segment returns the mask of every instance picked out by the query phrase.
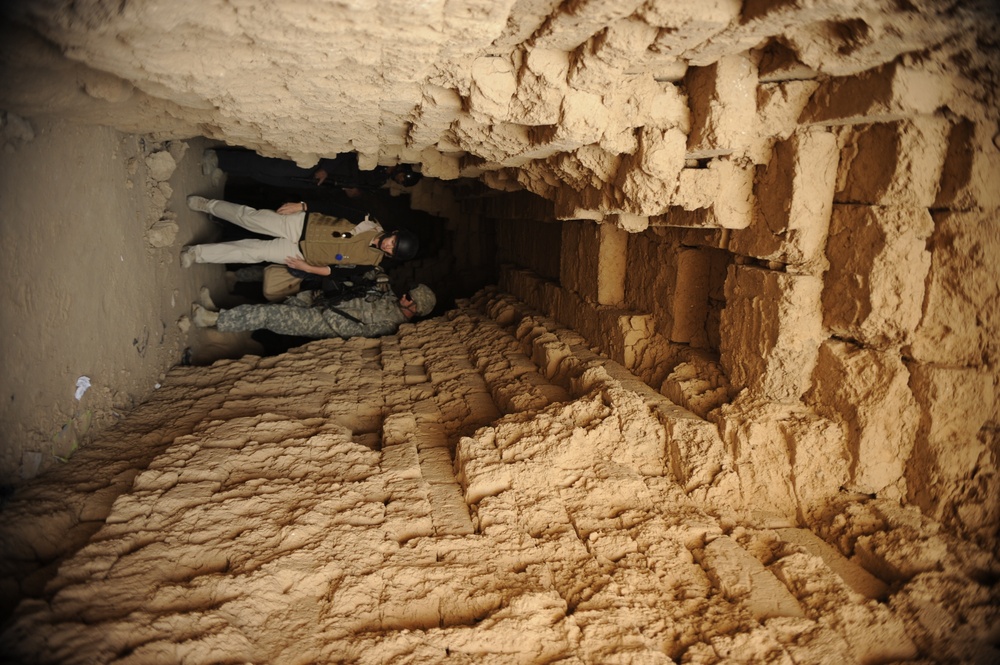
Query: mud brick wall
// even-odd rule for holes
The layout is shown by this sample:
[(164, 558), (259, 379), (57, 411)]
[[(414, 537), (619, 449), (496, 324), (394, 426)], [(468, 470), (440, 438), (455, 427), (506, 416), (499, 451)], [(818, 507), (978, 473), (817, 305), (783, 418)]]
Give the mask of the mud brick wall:
[[(995, 662), (996, 574), (1000, 361), (1000, 159), (995, 14), (977, 2), (642, 1), (451, 0), (435, 3), (170, 3), (18, 2), (4, 7), (0, 100), (9, 112), (101, 123), (158, 140), (204, 137), (312, 166), (322, 156), (355, 151), (362, 166), (412, 163), (426, 176), (413, 197), (423, 209), (497, 225), (498, 282), (444, 315), (383, 339), (321, 342), (283, 356), (176, 369), (158, 399), (80, 458), (80, 468), (116, 471), (41, 483), (4, 510), (5, 589), (26, 598), (0, 636), (5, 651), (57, 662), (256, 660), (606, 660), (610, 658), (713, 662), (739, 654), (754, 660)], [(443, 188), (473, 182), (490, 193), (468, 207), (444, 205)], [(125, 464), (121, 441), (149, 446), (141, 458)]]

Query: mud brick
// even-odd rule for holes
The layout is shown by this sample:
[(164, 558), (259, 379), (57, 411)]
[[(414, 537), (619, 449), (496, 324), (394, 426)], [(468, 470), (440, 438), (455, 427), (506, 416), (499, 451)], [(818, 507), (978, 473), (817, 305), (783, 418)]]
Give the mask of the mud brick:
[(816, 78), (817, 72), (800, 61), (794, 51), (779, 42), (771, 42), (761, 52), (761, 60), (759, 64), (759, 77), (763, 88), (763, 84), (774, 83), (782, 84), (789, 81), (800, 82), (805, 79), (811, 79)]
[(645, 0), (622, 0), (618, 2), (588, 1), (565, 4), (552, 14), (541, 30), (533, 38), (535, 48), (541, 48), (571, 51), (612, 22), (630, 16)]
[(786, 587), (752, 555), (726, 535), (714, 540), (706, 546), (701, 563), (715, 586), (730, 600), (744, 603), (757, 620), (775, 617), (805, 617), (804, 612), (796, 599)]
[(712, 265), (712, 252), (698, 249), (681, 250), (677, 257), (677, 281), (672, 304), (672, 326), (669, 337), (671, 341), (705, 348), (707, 342), (706, 321), (708, 313), (708, 305), (710, 282), (709, 276)]
[(496, 495), (510, 488), (512, 481), (509, 465), (504, 464), (491, 438), (477, 438), (463, 437), (459, 442), (456, 452), (456, 461), (457, 477), (463, 488), (466, 503), (477, 503), (485, 497)]
[(638, 146), (636, 152), (622, 160), (614, 183), (620, 193), (607, 205), (636, 215), (647, 216), (661, 214), (667, 209), (668, 204), (663, 189), (672, 190), (684, 168), (686, 135), (678, 129), (662, 130), (647, 128), (638, 133)]
[(756, 113), (757, 69), (746, 55), (733, 55), (721, 58), (718, 62), (707, 67), (689, 69), (685, 79), (691, 113), (691, 129), (688, 142), (688, 157), (696, 159), (732, 154), (742, 155), (753, 141)]
[(971, 476), (981, 455), (987, 450), (985, 444), (977, 438), (979, 431), (990, 418), (995, 394), (993, 376), (981, 369), (946, 367), (910, 362), (912, 390), (922, 412), (920, 436), (922, 454), (931, 457), (937, 472), (951, 477), (948, 481), (957, 484), (962, 478)]
[(627, 232), (607, 224), (596, 224), (588, 222), (568, 222), (563, 224), (562, 241), (563, 254), (560, 279), (563, 286), (574, 291), (586, 300), (600, 304), (619, 304), (624, 298), (625, 267)]
[(755, 163), (765, 164), (769, 161), (768, 156), (775, 142), (788, 139), (799, 129), (798, 119), (813, 93), (819, 86), (818, 82), (811, 80), (790, 80), (786, 81), (766, 83), (762, 81), (757, 91), (757, 133), (759, 138), (750, 156), (754, 159)]
[(661, 54), (674, 57), (687, 56), (691, 49), (711, 41), (712, 37), (722, 32), (733, 22), (739, 19), (741, 3), (728, 0), (710, 0), (710, 1), (658, 3), (654, 2), (644, 3), (637, 13), (647, 23), (663, 28), (652, 49)]
[(622, 78), (622, 68), (625, 63), (634, 63), (644, 60), (649, 46), (655, 40), (658, 31), (656, 27), (632, 17), (615, 21), (593, 36), (585, 43), (575, 49), (572, 55), (572, 66), (569, 71), (568, 82), (575, 88), (601, 93), (621, 82)]
[(510, 59), (497, 57), (480, 57), (473, 62), (471, 73), (472, 78), (469, 99), (469, 111), (476, 116), (484, 116), (505, 122), (509, 114), (510, 102), (516, 90), (516, 73)]
[(992, 125), (974, 124), (966, 120), (953, 126), (948, 136), (948, 149), (937, 198), (933, 207), (960, 210), (984, 209), (995, 210), (1000, 207), (1000, 187), (996, 187), (1000, 179), (1000, 149), (992, 140), (993, 129)]
[(777, 530), (778, 535), (784, 540), (799, 546), (803, 548), (811, 554), (818, 557), (854, 591), (870, 599), (879, 600), (884, 598), (888, 590), (888, 585), (874, 576), (863, 568), (845, 557), (837, 550), (807, 529), (787, 528)]
[(652, 402), (652, 409), (666, 430), (666, 452), (670, 473), (688, 492), (699, 486), (709, 485), (728, 462), (729, 457), (721, 439), (717, 426), (672, 403), (666, 399)]
[[(744, 393), (709, 416), (718, 423), (721, 436), (731, 456), (728, 467), (741, 469), (738, 482), (739, 489), (752, 511), (771, 524), (795, 525), (795, 514), (810, 514), (823, 507), (831, 494), (836, 494), (849, 476), (849, 460), (844, 451), (842, 425), (797, 402), (762, 402), (752, 393)], [(721, 473), (714, 483), (713, 487), (725, 485), (725, 473)]]
[(383, 447), (381, 454), (381, 467), (384, 472), (390, 473), (392, 477), (413, 479), (421, 477), (421, 472), (416, 443), (407, 442)]
[(721, 362), (736, 389), (747, 388), (761, 397), (778, 401), (797, 401), (810, 384), (810, 377), (823, 336), (820, 301), (822, 282), (818, 277), (800, 276), (748, 266), (729, 266), (725, 289), (727, 305), (722, 313), (722, 327), (729, 331), (722, 343)]
[(672, 204), (685, 210), (695, 210), (710, 207), (718, 192), (720, 175), (719, 169), (711, 167), (711, 163), (708, 168), (684, 168), (679, 174), (677, 187), (671, 199)]
[(788, 264), (789, 273), (818, 274), (827, 267), (823, 253), (829, 229), (838, 157), (835, 135), (821, 131), (802, 131), (775, 145), (771, 159), (755, 186), (756, 205), (751, 225), (746, 229), (734, 231), (730, 238), (729, 250), (734, 253)]
[[(820, 412), (850, 424), (845, 433), (847, 453), (852, 457), (852, 476), (847, 486), (851, 490), (867, 493), (876, 493), (901, 479), (914, 444), (919, 413), (908, 383), (911, 376), (898, 353), (868, 349), (831, 339), (821, 346), (814, 378), (815, 386), (812, 396)], [(885, 418), (886, 413), (899, 414), (896, 418)]]
[(407, 134), (407, 141), (409, 146), (419, 150), (436, 145), (445, 131), (462, 111), (462, 98), (456, 91), (438, 86), (425, 86), (423, 91), (422, 100), (415, 113), (415, 118), (410, 122)]
[[(417, 44), (431, 41), (424, 36), (423, 28), (428, 24), (419, 22), (426, 11), (443, 19), (442, 33), (448, 35), (447, 40), (458, 48), (468, 48), (469, 44), (479, 43), (481, 39), (490, 42), (497, 36), (507, 22), (506, 5), (489, 0), (459, 0), (454, 2), (449, 2), (447, 11), (442, 11), (431, 5), (415, 5), (392, 20), (402, 24), (411, 19), (417, 24), (411, 31)], [(386, 40), (386, 47), (390, 46), (397, 40)], [(405, 63), (405, 57), (400, 57), (401, 65)], [(408, 40), (403, 43), (408, 45), (412, 41)]]
[(604, 223), (611, 225), (627, 233), (640, 233), (648, 228), (649, 224), (649, 217), (644, 215), (639, 215), (628, 213), (617, 213), (604, 216)]
[(418, 536), (428, 536), (433, 534), (433, 525), (431, 517), (431, 506), (428, 493), (429, 485), (420, 479), (399, 479), (386, 481), (385, 487), (389, 495), (385, 508), (384, 528), (395, 540), (402, 542)]
[(750, 225), (753, 211), (753, 189), (754, 167), (748, 161), (737, 159), (720, 159), (717, 164), (720, 171), (719, 190), (718, 195), (712, 207), (716, 225), (723, 228), (736, 229), (746, 228)]
[(435, 535), (468, 535), (475, 532), (467, 507), (458, 484), (432, 484), (429, 489), (429, 498), (432, 508), (431, 516), (434, 527)]
[(909, 117), (932, 114), (953, 95), (952, 81), (942, 73), (921, 69), (917, 66), (894, 62), (855, 76), (833, 78), (824, 82), (814, 94), (800, 117), (802, 123), (818, 123), (830, 125), (897, 121)]
[(569, 64), (569, 54), (562, 51), (542, 49), (534, 49), (524, 54), (518, 76), (518, 86), (511, 109), (511, 121), (525, 125), (553, 125), (558, 123), (561, 104), (567, 88), (566, 81)]
[(921, 208), (897, 208), (835, 205), (826, 253), (831, 266), (824, 278), (823, 304), (825, 325), (841, 337), (857, 340), (866, 345), (883, 348), (908, 342), (920, 319), (925, 280), (932, 258), (926, 247), (926, 240), (934, 227), (930, 212)]
[(382, 424), (382, 437), (384, 445), (388, 446), (403, 443), (409, 440), (415, 432), (417, 428), (417, 422), (415, 418), (408, 414), (399, 413), (388, 416)]
[(404, 368), (403, 378), (405, 384), (417, 384), (424, 383), (428, 381), (426, 370), (424, 365), (420, 364), (406, 364)]
[(843, 147), (838, 170), (836, 202), (872, 205), (930, 207), (935, 201), (945, 159), (950, 123), (942, 118), (923, 117), (905, 121), (855, 126), (842, 130)]
[(452, 458), (447, 448), (441, 447), (434, 447), (420, 450), (419, 457), (419, 463), (422, 477), (430, 484), (437, 484), (456, 483)]
[[(712, 161), (706, 169), (682, 169), (674, 201), (682, 205), (673, 205), (662, 215), (650, 216), (649, 226), (671, 226), (682, 227), (744, 229), (750, 226), (754, 207), (753, 185), (755, 169), (748, 160), (723, 157)], [(688, 210), (684, 208), (709, 204), (708, 207), (699, 207)], [(694, 193), (701, 188), (705, 188), (702, 192)]]
[(997, 387), (1000, 377), (980, 369), (948, 367), (909, 363), (913, 391), (921, 410), (921, 422), (906, 478), (912, 501), (928, 517), (939, 521), (958, 513), (964, 523), (978, 529), (988, 529), (988, 525), (995, 522), (997, 514), (996, 496), (1000, 488), (989, 460), (995, 453), (995, 437), (991, 436), (990, 423), (997, 421)]
[(913, 357), (922, 362), (968, 366), (978, 366), (988, 362), (995, 367), (1000, 356), (1000, 260), (1000, 233), (995, 212), (941, 212), (934, 215), (935, 230), (931, 239), (931, 262), (923, 313), (914, 335), (910, 351)]

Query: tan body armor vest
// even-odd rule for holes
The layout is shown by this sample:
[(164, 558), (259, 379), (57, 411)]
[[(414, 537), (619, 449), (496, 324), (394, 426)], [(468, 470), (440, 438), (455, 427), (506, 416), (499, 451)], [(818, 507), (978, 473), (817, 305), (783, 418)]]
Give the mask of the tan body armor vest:
[(358, 234), (354, 233), (355, 224), (349, 220), (313, 213), (309, 213), (306, 218), (303, 236), (298, 245), (306, 261), (314, 266), (361, 265), (377, 266), (386, 255), (383, 251), (371, 245), (372, 240), (384, 231), (372, 230)]

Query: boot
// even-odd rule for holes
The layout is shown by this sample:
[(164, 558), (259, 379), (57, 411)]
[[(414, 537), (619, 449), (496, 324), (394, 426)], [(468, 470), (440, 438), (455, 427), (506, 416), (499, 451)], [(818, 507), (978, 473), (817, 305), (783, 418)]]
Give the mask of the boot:
[(192, 195), (187, 197), (187, 204), (190, 210), (207, 213), (209, 212), (208, 207), (210, 200), (204, 197)]
[(218, 309), (211, 296), (210, 290), (205, 286), (201, 286), (199, 293), (199, 304), (211, 311), (217, 311)]
[(201, 328), (212, 327), (216, 325), (220, 313), (210, 311), (199, 304), (193, 302), (192, 307), (192, 321), (194, 325)]
[(194, 247), (190, 246), (182, 248), (180, 255), (180, 263), (182, 267), (186, 269), (191, 267), (195, 262)]
[(207, 149), (203, 152), (202, 161), (202, 171), (204, 176), (211, 176), (218, 167), (218, 157), (216, 151), (211, 149)]

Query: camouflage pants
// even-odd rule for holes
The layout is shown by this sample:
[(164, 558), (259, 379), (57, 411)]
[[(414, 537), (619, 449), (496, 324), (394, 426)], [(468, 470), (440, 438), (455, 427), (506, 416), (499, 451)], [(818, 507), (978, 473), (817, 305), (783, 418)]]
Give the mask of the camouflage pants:
[(218, 330), (225, 332), (234, 332), (267, 329), (280, 334), (308, 337), (315, 339), (329, 338), (339, 336), (339, 332), (327, 321), (322, 311), (317, 308), (294, 304), (296, 300), (290, 300), (291, 304), (277, 304), (243, 305), (220, 311), (216, 326)]
[(300, 336), (318, 339), (337, 337), (347, 338), (359, 336), (376, 337), (395, 333), (401, 324), (406, 320), (391, 292), (384, 293), (373, 299), (357, 298), (339, 304), (343, 311), (358, 320), (354, 321), (332, 308), (313, 306), (313, 292), (302, 292), (280, 304), (243, 305), (220, 311), (216, 326), (219, 331), (234, 332), (267, 329), (280, 334)]
[(265, 265), (250, 265), (241, 267), (234, 271), (236, 281), (241, 282), (264, 282), (264, 275)]

